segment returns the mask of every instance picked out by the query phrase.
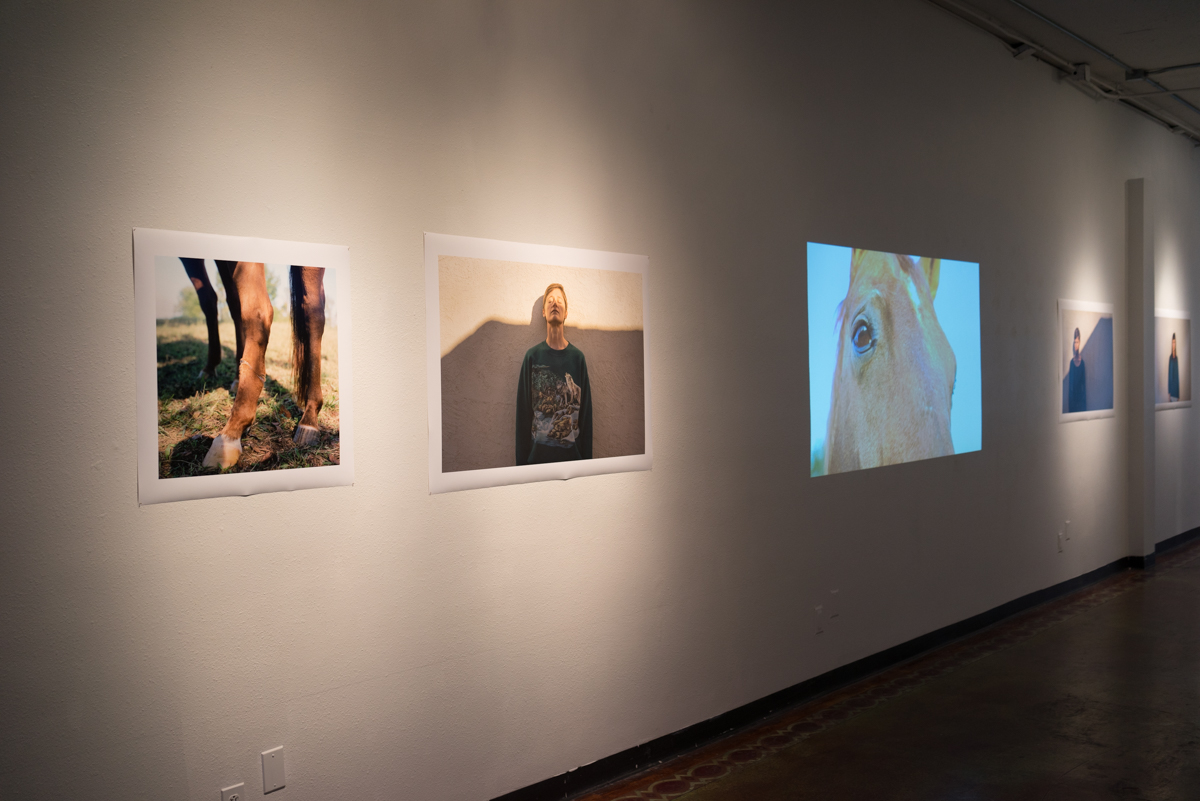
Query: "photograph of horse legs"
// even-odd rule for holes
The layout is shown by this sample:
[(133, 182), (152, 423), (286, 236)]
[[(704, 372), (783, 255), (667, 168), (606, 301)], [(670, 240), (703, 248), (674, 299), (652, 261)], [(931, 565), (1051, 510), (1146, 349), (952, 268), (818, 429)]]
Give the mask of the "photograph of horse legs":
[(227, 472), (248, 472), (335, 465), (340, 461), (337, 300), (335, 271), (311, 266), (157, 256), (155, 266), (159, 478), (179, 478)]
[(979, 300), (979, 265), (975, 263), (810, 243), (807, 252), (811, 432), (810, 475), (819, 476), (981, 450), (982, 444), (982, 393)]

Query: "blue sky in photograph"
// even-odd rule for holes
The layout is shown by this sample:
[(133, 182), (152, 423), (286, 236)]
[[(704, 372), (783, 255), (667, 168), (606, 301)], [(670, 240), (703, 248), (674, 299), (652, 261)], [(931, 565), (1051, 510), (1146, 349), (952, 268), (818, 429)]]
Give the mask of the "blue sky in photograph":
[[(939, 284), (934, 303), (939, 322), (955, 354), (957, 371), (951, 418), (951, 435), (956, 453), (980, 450), (982, 446), (982, 399), (979, 282), (979, 264), (942, 259)], [(837, 308), (849, 288), (852, 248), (808, 242), (807, 254), (808, 314), (809, 341), (811, 449), (814, 453), (823, 448), (830, 406), (837, 345)]]
[[(165, 319), (178, 316), (180, 312), (180, 297), (183, 290), (194, 291), (180, 259), (175, 257), (157, 256), (155, 262), (155, 319)], [(281, 311), (286, 311), (289, 305), (289, 265), (268, 263), (265, 268), (276, 278), (278, 290), (272, 304)], [(324, 283), (326, 298), (326, 324), (332, 326), (337, 326), (337, 288), (333, 270), (326, 270)], [(222, 284), (213, 260), (205, 259), (205, 265), (209, 279), (220, 298), (221, 313), (227, 315)]]

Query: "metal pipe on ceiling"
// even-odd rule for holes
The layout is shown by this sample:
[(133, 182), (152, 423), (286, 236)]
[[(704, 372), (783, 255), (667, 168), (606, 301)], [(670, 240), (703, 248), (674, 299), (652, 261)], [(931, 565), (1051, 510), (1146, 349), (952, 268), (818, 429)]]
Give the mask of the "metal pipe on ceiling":
[[(1128, 74), (1136, 70), (1119, 58), (1051, 19), (1019, 0), (1009, 0), (1009, 2), (1033, 16), (1096, 52), (1105, 58), (1123, 69)], [(1183, 99), (1161, 84), (1150, 79), (1148, 71), (1145, 77), (1140, 78), (1155, 88), (1169, 94), (1177, 101), (1196, 113), (1200, 114), (1200, 108)]]
[(1176, 65), (1150, 70), (1134, 69), (1126, 73), (1126, 80), (1144, 79), (1149, 76), (1175, 71), (1200, 67), (1200, 62), (1186, 64)]
[[(1177, 95), (1178, 91), (1191, 91), (1191, 89), (1172, 90), (1148, 78), (1142, 79), (1159, 91), (1131, 94), (1118, 85), (1092, 76), (1086, 64), (1077, 64), (1036, 41), (1028, 35), (1011, 27), (963, 0), (927, 0), (932, 4), (1001, 41), (1009, 52), (1018, 59), (1032, 57), (1054, 68), (1071, 80), (1072, 84), (1094, 97), (1115, 101), (1163, 126), (1192, 140), (1200, 148), (1200, 127), (1179, 118), (1163, 109), (1136, 101), (1141, 94), (1157, 96), (1168, 95), (1200, 115), (1200, 109)], [(1093, 50), (1128, 71), (1133, 69), (1119, 59), (1017, 0), (1008, 0), (1014, 4)]]

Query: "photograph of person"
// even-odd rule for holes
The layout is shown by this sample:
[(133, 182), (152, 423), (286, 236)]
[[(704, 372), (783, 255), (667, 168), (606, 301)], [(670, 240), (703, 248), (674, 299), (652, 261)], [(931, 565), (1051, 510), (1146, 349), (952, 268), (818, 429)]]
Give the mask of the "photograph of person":
[(1158, 410), (1187, 407), (1191, 405), (1190, 316), (1185, 312), (1161, 309), (1155, 310), (1155, 405)]
[(139, 500), (145, 503), (350, 484), (353, 480), (346, 381), (349, 357), (344, 276), (348, 268), (348, 251), (345, 247), (135, 228), (135, 295), (137, 356)]
[(519, 374), (516, 403), (516, 465), (524, 465), (592, 458), (592, 401), (586, 361), (583, 353), (566, 339), (564, 329), (568, 313), (568, 303), (563, 285), (555, 283), (548, 286), (543, 295), (542, 315), (546, 322), (546, 339), (526, 351)]
[(1111, 305), (1079, 301), (1059, 300), (1059, 309), (1061, 345), (1058, 377), (1061, 387), (1060, 421), (1065, 422), (1113, 415), (1113, 318)]
[(1080, 330), (1076, 327), (1073, 337), (1073, 357), (1069, 363), (1068, 369), (1067, 392), (1067, 412), (1080, 412), (1087, 411), (1086, 378), (1086, 370), (1081, 351), (1081, 337)]
[(430, 488), (438, 492), (650, 468), (651, 460), (644, 300), (647, 258), (641, 256), (426, 234), (430, 408)]
[(1178, 402), (1180, 398), (1178, 361), (1176, 335), (1172, 332), (1171, 343), (1171, 350), (1168, 362), (1168, 402)]
[(907, 255), (809, 242), (807, 254), (810, 403), (810, 475), (819, 476), (981, 450), (982, 444), (982, 384), (980, 331), (979, 268), (978, 263)]

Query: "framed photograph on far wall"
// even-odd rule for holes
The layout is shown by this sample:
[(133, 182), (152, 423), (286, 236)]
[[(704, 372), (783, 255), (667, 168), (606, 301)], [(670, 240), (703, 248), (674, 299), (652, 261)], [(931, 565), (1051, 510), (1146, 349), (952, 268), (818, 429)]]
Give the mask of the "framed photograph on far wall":
[(1190, 315), (1186, 312), (1166, 309), (1155, 309), (1155, 409), (1160, 410), (1191, 407)]
[(353, 466), (348, 247), (140, 228), (133, 230), (134, 249), (136, 404), (139, 502), (143, 504), (353, 484)]
[(598, 474), (652, 469), (652, 447), (647, 333), (645, 317), (648, 257), (644, 256), (425, 233), (430, 493), (436, 493)]
[(1114, 337), (1112, 304), (1060, 299), (1058, 303), (1059, 315), (1059, 353), (1056, 361), (1061, 392), (1060, 403), (1060, 423), (1114, 416), (1114, 382), (1113, 371)]

